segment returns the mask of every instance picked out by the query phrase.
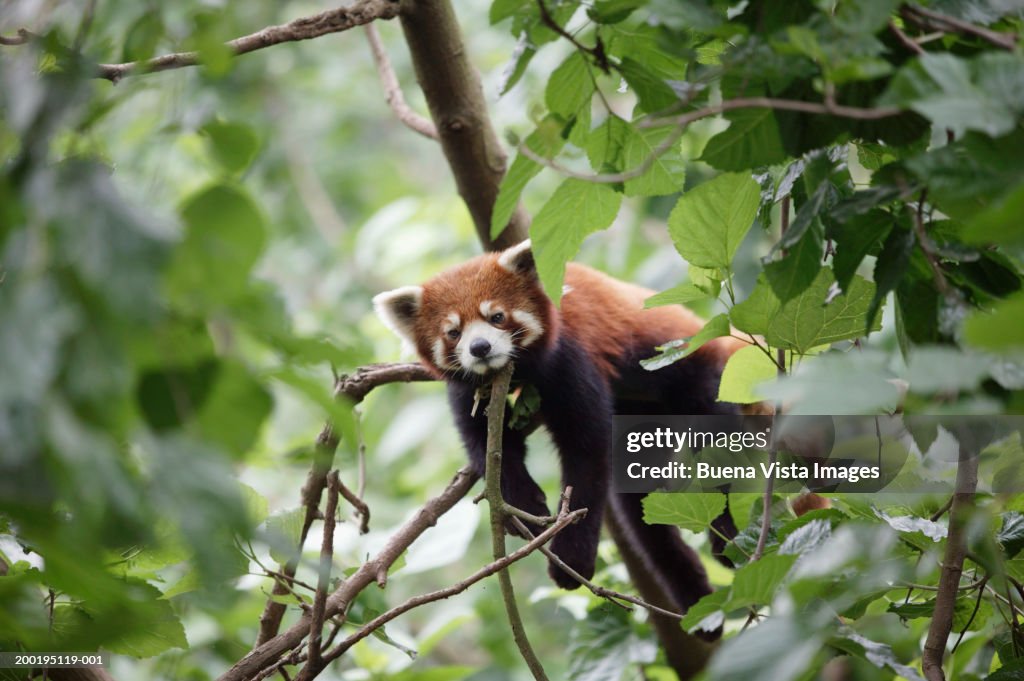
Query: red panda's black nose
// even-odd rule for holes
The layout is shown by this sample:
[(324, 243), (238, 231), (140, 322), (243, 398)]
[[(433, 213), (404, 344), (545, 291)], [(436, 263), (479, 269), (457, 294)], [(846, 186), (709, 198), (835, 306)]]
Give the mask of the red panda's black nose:
[(471, 342), (469, 349), (470, 354), (477, 358), (484, 358), (491, 352), (491, 344), (486, 340), (482, 338), (477, 338)]

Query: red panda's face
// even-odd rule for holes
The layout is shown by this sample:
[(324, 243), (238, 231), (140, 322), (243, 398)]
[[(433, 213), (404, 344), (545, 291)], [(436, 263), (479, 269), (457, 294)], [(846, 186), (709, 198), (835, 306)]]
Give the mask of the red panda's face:
[(539, 286), (528, 241), (499, 254), (484, 255), (442, 273), (419, 287), (405, 287), (375, 296), (374, 301), (378, 313), (388, 326), (416, 348), (422, 359), (443, 374), (460, 372), (482, 376), (501, 369), (522, 350), (543, 341), (550, 329), (551, 304)]

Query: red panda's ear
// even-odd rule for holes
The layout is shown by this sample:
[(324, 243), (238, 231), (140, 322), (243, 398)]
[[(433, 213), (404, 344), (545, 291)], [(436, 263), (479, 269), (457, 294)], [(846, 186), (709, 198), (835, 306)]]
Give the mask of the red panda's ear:
[(399, 337), (415, 346), (415, 325), (420, 313), (423, 290), (421, 286), (407, 286), (379, 294), (372, 299), (376, 312), (386, 326), (396, 333)]
[(534, 259), (531, 248), (531, 240), (527, 239), (514, 246), (511, 247), (502, 252), (498, 259), (499, 266), (516, 274), (521, 274), (530, 276), (535, 278), (537, 276)]

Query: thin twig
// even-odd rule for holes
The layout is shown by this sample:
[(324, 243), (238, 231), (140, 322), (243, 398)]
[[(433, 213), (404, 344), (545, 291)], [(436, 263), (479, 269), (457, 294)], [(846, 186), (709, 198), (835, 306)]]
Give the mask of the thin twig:
[(617, 173), (583, 173), (571, 170), (552, 160), (537, 154), (524, 143), (518, 146), (518, 151), (525, 157), (569, 177), (597, 183), (621, 183), (640, 176), (647, 172), (658, 158), (676, 144), (687, 127), (692, 123), (707, 117), (738, 109), (753, 108), (765, 108), (835, 116), (860, 120), (875, 120), (899, 115), (903, 111), (897, 107), (863, 108), (840, 105), (833, 102), (818, 103), (765, 97), (748, 97), (728, 100), (674, 117), (652, 118), (640, 124), (641, 128), (675, 127), (651, 152), (637, 167)]
[(365, 25), (364, 30), (370, 46), (377, 72), (384, 90), (387, 103), (400, 122), (419, 134), (434, 140), (438, 139), (437, 129), (429, 119), (413, 111), (406, 102), (397, 78), (375, 25), (371, 23)]
[[(353, 5), (337, 8), (294, 20), (285, 24), (266, 27), (254, 33), (228, 41), (225, 45), (237, 56), (283, 43), (311, 39), (342, 31), (380, 19), (392, 19), (399, 14), (399, 3), (392, 0), (358, 0)], [(144, 61), (97, 65), (95, 76), (115, 82), (127, 76), (194, 66), (200, 63), (200, 52), (191, 51), (167, 54)], [(0, 45), (21, 45), (37, 36), (21, 28), (15, 38), (2, 38)]]
[(977, 37), (999, 48), (1011, 51), (1015, 50), (1018, 42), (1018, 36), (1013, 34), (997, 32), (927, 8), (917, 5), (906, 4), (901, 7), (900, 12), (905, 19), (925, 28), (933, 28), (943, 30), (950, 30), (954, 32)]
[(306, 667), (322, 668), (321, 646), (327, 593), (333, 560), (333, 543), (339, 494), (341, 483), (336, 469), (327, 476), (328, 496), (324, 516), (323, 535), (318, 578), (310, 622), (310, 636), (308, 646), (308, 662), (299, 675), (300, 679), (306, 675)]
[(953, 294), (953, 290), (945, 276), (937, 257), (932, 247), (932, 243), (928, 237), (924, 226), (923, 209), (927, 196), (927, 189), (923, 189), (920, 195), (917, 209), (914, 213), (913, 226), (918, 243), (925, 258), (932, 272), (936, 287), (943, 296), (948, 297)]
[[(468, 470), (459, 471), (448, 486), (441, 493), (424, 504), (412, 517), (390, 536), (386, 544), (375, 557), (362, 564), (353, 574), (346, 578), (336, 590), (328, 596), (325, 608), (325, 618), (332, 618), (345, 611), (353, 601), (366, 587), (376, 582), (381, 572), (386, 572), (410, 545), (466, 495), (478, 477)], [(299, 646), (309, 633), (310, 615), (305, 613), (295, 624), (250, 652), (219, 677), (217, 681), (245, 681), (251, 678)]]
[[(397, 382), (428, 381), (437, 379), (423, 365), (416, 363), (395, 363), (391, 364), (373, 364), (361, 367), (352, 374), (339, 376), (335, 382), (334, 397), (346, 399), (353, 405), (360, 403), (370, 391), (381, 385)], [(300, 494), (302, 504), (306, 511), (297, 547), (299, 551), (304, 544), (313, 522), (320, 517), (319, 506), (328, 471), (333, 464), (334, 453), (339, 443), (337, 436), (328, 422), (322, 429), (317, 438), (314, 459)], [(282, 619), (286, 610), (285, 604), (277, 601), (272, 597), (289, 594), (290, 589), (285, 581), (277, 580), (260, 618), (260, 626), (254, 650), (259, 648), (278, 635)], [(297, 558), (282, 566), (282, 574), (289, 579), (294, 578), (298, 563)], [(366, 508), (366, 514), (362, 516), (364, 526), (368, 521), (370, 512)]]
[(968, 620), (965, 624), (952, 648), (952, 652), (955, 652), (959, 646), (974, 620), (980, 608), (984, 592), (984, 586), (988, 579), (988, 574), (981, 581), (981, 588), (979, 589), (974, 608)]
[[(497, 562), (506, 556), (505, 529), (506, 515), (504, 509), (505, 504), (501, 490), (502, 444), (507, 395), (514, 366), (510, 363), (497, 374), (492, 382), (489, 402), (486, 408), (487, 426), (485, 479), (485, 493), (489, 507), (493, 557)], [(519, 612), (509, 570), (503, 569), (497, 573), (503, 599), (515, 643), (536, 681), (547, 681), (547, 676), (529, 641)]]
[(325, 654), (324, 659), (327, 664), (343, 654), (355, 644), (389, 622), (408, 611), (425, 604), (448, 598), (461, 593), (477, 582), (507, 568), (511, 564), (524, 558), (542, 547), (559, 532), (585, 515), (585, 509), (578, 509), (570, 512), (566, 506), (557, 517), (554, 523), (538, 536), (515, 551), (490, 563), (466, 578), (451, 586), (432, 592), (418, 595), (373, 619), (343, 641), (335, 648)]
[[(638, 597), (612, 590), (596, 584), (584, 577), (567, 564), (546, 546), (541, 546), (540, 550), (551, 562), (583, 585), (598, 597), (604, 598), (613, 604), (627, 610), (633, 610), (621, 601), (633, 604), (651, 611), (680, 621), (684, 615), (651, 604)], [(526, 525), (517, 518), (513, 518), (511, 523), (526, 537), (532, 536)]]
[(922, 670), (927, 681), (946, 681), (942, 665), (947, 642), (952, 627), (952, 623), (967, 546), (967, 523), (974, 505), (974, 496), (977, 485), (978, 457), (976, 453), (968, 451), (965, 443), (961, 441), (956, 480), (956, 487), (951, 508), (946, 547), (941, 567), (933, 614), (922, 654)]
[(888, 23), (888, 29), (904, 47), (918, 55), (925, 54), (925, 50), (918, 43), (913, 40), (903, 31), (896, 25), (894, 21), (890, 20)]

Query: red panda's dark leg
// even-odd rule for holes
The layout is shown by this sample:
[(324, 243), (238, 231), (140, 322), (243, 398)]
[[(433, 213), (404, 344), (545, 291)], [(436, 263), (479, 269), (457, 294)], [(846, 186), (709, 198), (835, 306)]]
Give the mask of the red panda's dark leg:
[[(544, 494), (530, 475), (525, 465), (526, 449), (524, 432), (506, 427), (503, 432), (502, 474), (501, 483), (503, 497), (509, 504), (535, 515), (545, 516), (549, 513)], [(483, 477), (486, 464), (487, 419), (484, 404), (478, 404), (473, 416), (476, 387), (469, 384), (450, 381), (448, 385), (448, 395), (456, 426), (468, 454), (471, 467), (479, 476)], [(527, 524), (533, 534), (537, 534), (544, 529)], [(504, 422), (508, 423), (510, 414), (507, 410)], [(520, 534), (509, 526), (512, 534)]]
[[(563, 485), (573, 487), (570, 509), (587, 508), (588, 514), (577, 523), (569, 526), (555, 537), (552, 543), (552, 551), (571, 567), (588, 579), (593, 575), (603, 513), (610, 477), (610, 464), (612, 401), (608, 385), (584, 351), (571, 339), (562, 337), (556, 346), (544, 359), (544, 364), (536, 379), (541, 399), (541, 411), (545, 425), (560, 453)], [(553, 564), (548, 571), (554, 581), (564, 588), (572, 589), (579, 586), (578, 582)]]

